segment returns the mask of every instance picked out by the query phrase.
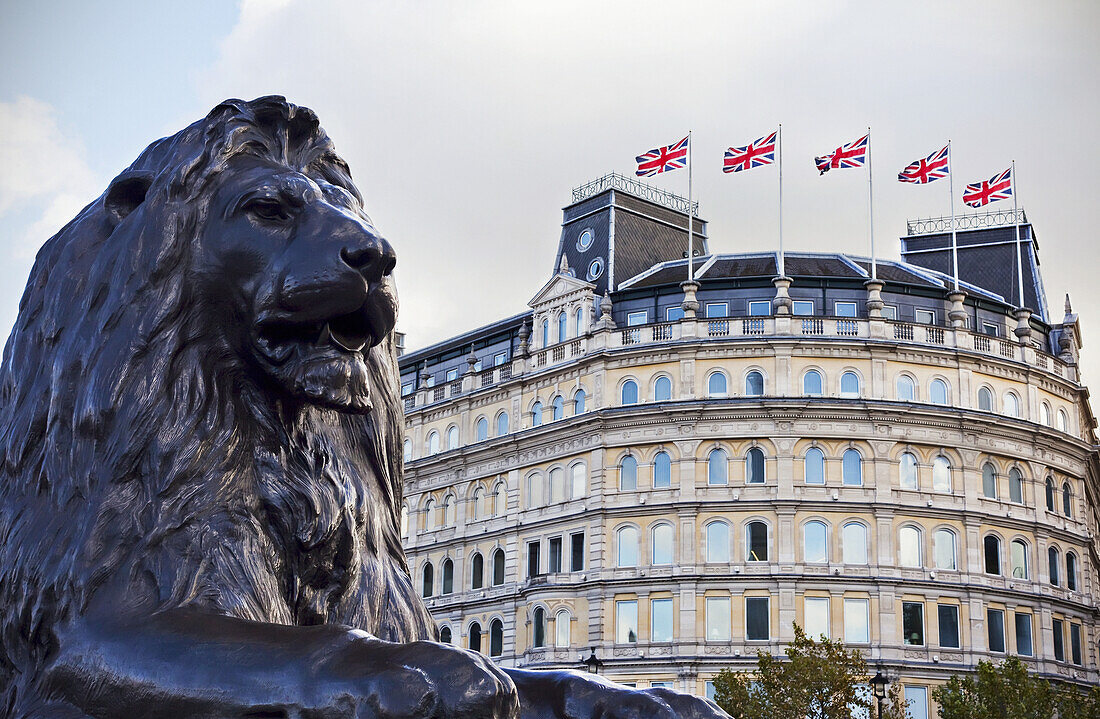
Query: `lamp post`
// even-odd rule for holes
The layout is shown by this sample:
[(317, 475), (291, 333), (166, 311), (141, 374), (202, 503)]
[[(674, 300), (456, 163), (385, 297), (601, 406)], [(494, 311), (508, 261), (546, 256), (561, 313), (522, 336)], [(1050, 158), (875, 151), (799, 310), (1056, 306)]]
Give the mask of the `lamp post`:
[(603, 662), (597, 658), (594, 651), (594, 647), (592, 646), (590, 656), (586, 658), (582, 656), (580, 662), (586, 669), (588, 673), (594, 674), (598, 674), (599, 670), (599, 667), (603, 665)]
[(881, 673), (881, 669), (877, 669), (875, 676), (870, 681), (874, 695), (877, 701), (877, 719), (882, 719), (882, 702), (886, 695), (886, 687), (888, 683), (887, 677)]

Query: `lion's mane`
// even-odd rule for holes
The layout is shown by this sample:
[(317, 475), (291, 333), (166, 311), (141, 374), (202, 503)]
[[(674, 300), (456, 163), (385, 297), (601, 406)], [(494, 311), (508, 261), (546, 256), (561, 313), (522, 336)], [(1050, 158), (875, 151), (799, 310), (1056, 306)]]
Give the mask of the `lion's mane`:
[[(392, 337), (367, 352), (375, 409), (365, 416), (312, 408), (284, 414), (256, 397), (262, 392), (234, 352), (209, 329), (201, 298), (187, 278), (193, 243), (209, 217), (210, 182), (234, 153), (258, 154), (360, 198), (347, 169), (311, 111), (272, 97), (222, 103), (204, 119), (150, 146), (116, 182), (115, 193), (145, 198), (119, 223), (112, 215), (103, 195), (40, 248), (0, 370), (0, 711), (14, 707), (21, 689), (56, 649), (56, 626), (81, 614), (102, 586), (123, 586), (135, 604), (154, 611), (179, 606), (207, 607), (246, 619), (293, 624), (332, 622), (355, 626), (396, 642), (430, 637), (435, 627), (411, 585), (399, 537), (402, 420)], [(318, 561), (333, 570), (317, 576)]]

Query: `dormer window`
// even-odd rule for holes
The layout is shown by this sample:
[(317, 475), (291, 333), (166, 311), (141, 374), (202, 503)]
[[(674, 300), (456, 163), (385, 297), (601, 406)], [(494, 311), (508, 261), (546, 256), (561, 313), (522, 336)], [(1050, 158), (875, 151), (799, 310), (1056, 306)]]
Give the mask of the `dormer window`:
[(592, 230), (587, 228), (582, 231), (577, 241), (577, 249), (582, 252), (587, 251), (592, 246), (594, 239), (594, 235)]
[(588, 273), (587, 275), (589, 280), (594, 280), (598, 278), (603, 274), (604, 268), (604, 263), (602, 258), (595, 258), (590, 264), (588, 268)]

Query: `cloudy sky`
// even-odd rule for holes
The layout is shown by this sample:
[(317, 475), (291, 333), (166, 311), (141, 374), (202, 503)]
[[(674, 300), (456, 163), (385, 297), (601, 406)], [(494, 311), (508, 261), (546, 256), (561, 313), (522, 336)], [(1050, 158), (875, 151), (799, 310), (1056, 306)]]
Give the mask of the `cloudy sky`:
[[(1095, 133), (1100, 107), (1100, 4), (1093, 2), (683, 2), (365, 2), (353, 0), (192, 0), (187, 3), (42, 1), (0, 4), (0, 335), (7, 335), (36, 249), (152, 141), (200, 117), (223, 98), (280, 94), (315, 109), (351, 166), (376, 223), (397, 247), (403, 328), (414, 348), (519, 311), (551, 272), (562, 215), (572, 188), (610, 171), (633, 172), (633, 155), (695, 131), (695, 190), (715, 251), (772, 250), (776, 245), (775, 174), (769, 169), (727, 176), (720, 171), (723, 148), (746, 143), (784, 123), (786, 243), (789, 249), (867, 252), (866, 174), (855, 169), (818, 176), (811, 158), (873, 129), (876, 235), (881, 256), (896, 258), (906, 218), (949, 213), (947, 182), (904, 186), (893, 179), (900, 167), (953, 139), (956, 186), (986, 178), (1017, 160), (1019, 202), (1035, 225), (1050, 306), (1057, 318), (1069, 291), (1084, 325), (1087, 380), (1100, 374), (1100, 293), (1094, 195), (1100, 155)], [(680, 171), (660, 178), (661, 187), (684, 193), (687, 177)]]

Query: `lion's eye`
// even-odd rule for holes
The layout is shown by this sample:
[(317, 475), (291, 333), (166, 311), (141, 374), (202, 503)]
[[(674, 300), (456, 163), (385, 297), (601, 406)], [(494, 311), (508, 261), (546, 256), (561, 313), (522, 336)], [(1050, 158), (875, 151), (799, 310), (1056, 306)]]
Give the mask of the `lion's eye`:
[(269, 221), (284, 221), (290, 218), (290, 214), (287, 207), (283, 203), (276, 199), (270, 198), (254, 198), (245, 205), (245, 210), (250, 214), (262, 220)]

